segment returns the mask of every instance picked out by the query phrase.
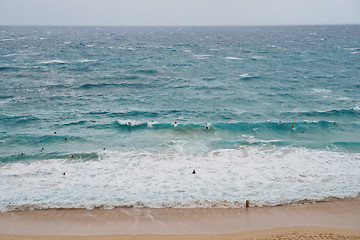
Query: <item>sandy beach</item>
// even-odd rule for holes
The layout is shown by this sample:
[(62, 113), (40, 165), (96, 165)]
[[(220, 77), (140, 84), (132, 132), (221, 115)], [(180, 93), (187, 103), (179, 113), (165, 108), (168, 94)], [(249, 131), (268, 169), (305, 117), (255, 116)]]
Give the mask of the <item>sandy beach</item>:
[(352, 199), (332, 200), (316, 203), (299, 204), (271, 207), (253, 207), (246, 209), (153, 209), (145, 208), (141, 209), (129, 208), (82, 210), (41, 210), (9, 212), (0, 214), (0, 239), (141, 239), (265, 239), (360, 239), (360, 198)]

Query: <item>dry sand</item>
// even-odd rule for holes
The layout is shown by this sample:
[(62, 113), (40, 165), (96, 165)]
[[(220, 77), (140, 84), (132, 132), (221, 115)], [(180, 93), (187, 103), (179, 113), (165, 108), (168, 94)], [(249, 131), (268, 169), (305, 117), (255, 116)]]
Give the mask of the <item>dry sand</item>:
[(16, 240), (25, 239), (105, 239), (111, 240), (120, 239), (136, 239), (140, 240), (153, 239), (172, 239), (176, 240), (185, 239), (201, 240), (206, 239), (288, 239), (360, 239), (360, 198), (352, 199), (334, 200), (312, 204), (300, 204), (272, 207), (257, 207), (245, 209), (144, 209), (122, 208), (107, 210), (98, 209), (94, 210), (42, 210), (0, 213), (0, 239), (12, 239)]

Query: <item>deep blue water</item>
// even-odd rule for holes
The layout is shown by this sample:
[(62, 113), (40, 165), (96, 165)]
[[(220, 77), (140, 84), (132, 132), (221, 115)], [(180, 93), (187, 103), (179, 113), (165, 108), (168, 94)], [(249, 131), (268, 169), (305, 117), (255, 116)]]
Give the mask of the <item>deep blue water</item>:
[[(40, 186), (24, 197), (20, 192), (30, 192), (25, 182), (36, 184), (49, 181), (67, 169), (73, 169), (79, 163), (78, 174), (93, 175), (102, 177), (98, 180), (109, 186), (116, 181), (107, 170), (128, 164), (136, 158), (137, 164), (131, 165), (130, 172), (142, 169), (137, 187), (152, 179), (157, 187), (166, 189), (165, 171), (146, 177), (146, 165), (155, 169), (156, 159), (165, 159), (170, 163), (183, 164), (190, 170), (196, 165), (198, 169), (204, 168), (208, 174), (201, 181), (211, 185), (214, 178), (207, 159), (214, 154), (220, 156), (213, 168), (231, 171), (226, 163), (236, 164), (240, 156), (250, 157), (251, 161), (268, 158), (273, 161), (286, 161), (292, 157), (302, 165), (304, 156), (309, 156), (309, 168), (322, 176), (308, 181), (309, 194), (316, 192), (313, 198), (356, 196), (360, 190), (360, 25), (347, 26), (212, 27), (22, 27), (0, 26), (0, 145), (1, 189), (4, 194), (0, 201), (3, 207), (10, 202), (18, 206), (29, 204), (47, 204), (52, 207), (68, 207), (59, 196), (64, 192), (72, 206), (78, 207), (91, 202), (97, 206), (105, 203), (120, 206), (140, 201), (150, 206), (173, 201), (184, 203), (195, 200), (218, 200), (235, 201), (250, 197), (262, 204), (274, 204), (305, 199), (307, 195), (295, 195), (280, 201), (280, 196), (287, 196), (286, 192), (269, 191), (273, 199), (266, 202), (260, 193), (241, 191), (237, 194), (223, 186), (235, 180), (236, 172), (227, 174), (216, 182), (220, 196), (202, 186), (198, 196), (187, 195), (185, 190), (177, 194), (170, 192), (156, 194), (150, 186), (142, 186), (147, 189), (144, 193), (138, 189), (122, 192), (117, 187), (108, 187), (109, 198), (103, 199), (104, 191), (98, 191), (94, 180), (69, 182), (55, 194), (54, 189)], [(269, 163), (253, 163), (260, 168), (272, 166), (270, 175), (261, 184), (274, 180), (274, 176), (279, 175), (287, 179), (292, 163), (283, 172)], [(52, 168), (38, 175), (34, 164), (41, 166), (50, 162)], [(344, 184), (334, 187), (338, 176), (330, 175), (331, 169), (337, 169)], [(82, 197), (86, 188), (94, 188), (94, 197)], [(318, 188), (328, 178), (333, 178), (326, 189)], [(50, 191), (47, 195), (34, 199), (44, 188)], [(128, 173), (122, 173), (126, 182), (134, 180)], [(322, 173), (324, 161), (330, 167)], [(80, 186), (77, 191), (70, 190), (75, 184)], [(256, 186), (255, 179), (245, 186)], [(98, 162), (105, 159), (109, 168)], [(174, 188), (180, 183), (175, 181), (169, 188)], [(111, 197), (120, 191), (121, 197)], [(182, 167), (171, 169), (182, 172)], [(156, 174), (163, 176), (156, 181)], [(26, 169), (31, 172), (18, 173)], [(341, 186), (345, 190), (337, 191)]]

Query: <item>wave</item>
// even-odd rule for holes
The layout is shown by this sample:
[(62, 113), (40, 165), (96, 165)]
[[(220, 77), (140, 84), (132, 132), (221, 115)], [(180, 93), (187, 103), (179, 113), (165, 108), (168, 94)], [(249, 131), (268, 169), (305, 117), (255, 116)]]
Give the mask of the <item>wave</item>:
[[(132, 119), (140, 119), (138, 118), (145, 119), (157, 119), (158, 117), (171, 116), (175, 114), (180, 113), (194, 114), (197, 112), (193, 111), (187, 111), (169, 110), (153, 111), (149, 111), (131, 110), (133, 111), (115, 112), (102, 111), (94, 112), (94, 111), (86, 113), (86, 115), (107, 115), (108, 117), (115, 118), (121, 118), (123, 119), (118, 121), (125, 121), (126, 123)], [(144, 122), (142, 123), (146, 123), (148, 122)]]
[(84, 125), (89, 121), (81, 120), (79, 121), (67, 123), (61, 124), (64, 126), (71, 126), (80, 125)]
[[(96, 203), (89, 203), (77, 204), (69, 203), (60, 205), (60, 206), (54, 203), (30, 204), (18, 205), (10, 203), (6, 206), (0, 206), (0, 213), (19, 211), (48, 210), (61, 210), (66, 209), (71, 210), (82, 209), (87, 210), (104, 209), (108, 210), (118, 208), (174, 208), (178, 209), (187, 208), (185, 209), (194, 208), (198, 208), (237, 209), (246, 208), (246, 200), (242, 201), (214, 200), (193, 200), (191, 201), (183, 202), (179, 201), (163, 202), (157, 202), (155, 203), (151, 202), (137, 201), (130, 203), (116, 203), (112, 202)], [(280, 203), (275, 203), (261, 204), (254, 200), (247, 202), (249, 203), (248, 207), (256, 208), (259, 207), (263, 207), (284, 206), (297, 204), (299, 205), (308, 204), (312, 204), (344, 199), (354, 199), (358, 197), (356, 194), (351, 196), (337, 197), (329, 197), (321, 199), (303, 199)]]
[(241, 146), (258, 146), (268, 144), (275, 146), (292, 146), (305, 147), (311, 149), (325, 149), (333, 151), (360, 152), (360, 144), (357, 140), (356, 131), (348, 132), (352, 129), (359, 129), (360, 127), (358, 123), (339, 123), (328, 121), (279, 122), (267, 122), (249, 123), (245, 122), (227, 123), (183, 123), (179, 122), (169, 123), (162, 123), (151, 121), (146, 122), (127, 120), (119, 120), (110, 124), (102, 125), (101, 128), (117, 129), (121, 133), (127, 134), (139, 131), (144, 133), (149, 130), (153, 132), (146, 135), (155, 137), (159, 134), (170, 138), (176, 136), (180, 139), (192, 138), (194, 142), (205, 144), (207, 149), (235, 149)]
[(158, 73), (158, 71), (153, 69), (144, 69), (140, 70), (137, 70), (133, 72), (136, 73), (150, 75), (154, 75)]
[(17, 124), (15, 125), (22, 124), (27, 124), (35, 122), (41, 120), (41, 119), (35, 116), (31, 115), (26, 115), (10, 116), (2, 114), (0, 116), (0, 123), (5, 124)]
[(0, 95), (0, 100), (3, 99), (11, 99), (15, 97), (16, 96), (10, 95)]
[(240, 79), (244, 80), (248, 80), (257, 79), (261, 77), (256, 75), (251, 75), (247, 73), (243, 74), (240, 75)]
[(298, 113), (299, 116), (314, 117), (322, 117), (333, 118), (342, 117), (346, 118), (351, 117), (359, 118), (360, 116), (360, 112), (359, 110), (355, 108), (350, 108), (352, 109), (341, 109), (337, 110), (321, 111), (310, 111), (302, 112)]
[[(146, 150), (156, 153), (160, 151), (169, 153), (198, 155), (221, 149), (238, 149), (245, 146), (254, 147), (300, 147), (337, 152), (354, 153), (360, 153), (360, 143), (357, 135), (360, 123), (336, 123), (328, 121), (276, 122), (263, 122), (251, 123), (245, 122), (223, 123), (192, 123), (172, 122), (142, 121), (127, 119), (123, 119), (106, 123), (86, 120), (76, 121), (53, 125), (52, 129), (58, 129), (57, 134), (47, 132), (45, 135), (37, 134), (10, 134), (6, 132), (1, 133), (2, 143), (15, 149), (3, 155), (0, 161), (4, 163), (20, 161), (33, 161), (47, 159), (65, 159), (72, 155), (76, 156), (81, 159), (87, 158), (86, 151), (95, 152), (103, 148), (120, 148), (126, 151), (139, 151)], [(85, 136), (76, 136), (76, 128), (88, 129)], [(108, 115), (108, 112), (92, 112), (88, 114)], [(116, 141), (109, 140), (109, 136), (113, 136)], [(130, 114), (137, 115), (136, 111)], [(19, 156), (22, 151), (25, 155)], [(105, 136), (101, 131), (106, 131)], [(43, 147), (46, 151), (40, 151)], [(154, 113), (148, 112), (149, 116)]]
[(17, 67), (3, 66), (1, 68), (0, 66), (0, 71), (18, 71), (21, 69)]
[(118, 87), (137, 88), (141, 89), (144, 88), (155, 88), (158, 86), (154, 84), (140, 83), (107, 83), (95, 84), (91, 84), (87, 83), (89, 84), (84, 84), (78, 87), (78, 89), (84, 89), (89, 90), (87, 89), (105, 88)]
[(41, 66), (4, 66), (0, 67), (0, 72), (11, 72), (28, 71), (42, 72), (46, 72), (50, 71), (46, 68)]
[[(143, 127), (150, 126), (154, 129), (180, 129), (184, 131), (191, 131), (196, 129), (209, 130), (233, 131), (237, 132), (262, 131), (268, 130), (273, 131), (286, 131), (284, 132), (294, 131), (295, 127), (298, 130), (311, 130), (315, 131), (321, 129), (336, 129), (336, 123), (328, 121), (313, 121), (291, 122), (260, 122), (250, 123), (246, 122), (220, 123), (183, 123), (179, 122), (169, 123), (159, 123), (143, 122), (127, 120), (119, 120), (115, 122), (120, 126), (118, 127), (131, 127), (135, 129), (139, 127)], [(140, 114), (143, 116), (144, 114), (150, 117), (156, 113), (150, 112), (144, 112), (133, 111), (126, 113), (120, 113), (129, 116), (135, 116)], [(102, 115), (107, 113), (101, 112)]]
[[(95, 161), (99, 160), (99, 152), (81, 153), (75, 153), (53, 152), (48, 152), (47, 148), (39, 148), (36, 153), (18, 153), (13, 155), (0, 158), (0, 164), (13, 163), (26, 163), (28, 164), (35, 161), (39, 161), (60, 160), (69, 161), (73, 163), (78, 162)], [(59, 142), (64, 142), (64, 138), (62, 138)], [(41, 139), (44, 140), (45, 138)], [(48, 143), (50, 142), (45, 142)]]
[(122, 75), (118, 76), (103, 76), (99, 78), (99, 80), (110, 81), (128, 80), (132, 80), (139, 79), (139, 76), (135, 75)]

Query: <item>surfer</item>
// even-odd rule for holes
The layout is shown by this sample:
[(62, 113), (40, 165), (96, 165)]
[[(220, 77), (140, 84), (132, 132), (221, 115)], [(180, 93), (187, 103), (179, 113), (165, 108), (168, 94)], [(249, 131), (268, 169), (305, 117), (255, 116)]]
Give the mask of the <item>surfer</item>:
[(178, 125), (176, 121), (174, 123), (174, 127), (178, 127), (176, 126)]
[(194, 170), (193, 169), (192, 174), (196, 174), (196, 171)]
[(129, 126), (131, 126), (131, 122), (129, 120), (128, 125)]
[(294, 129), (294, 125), (292, 123), (291, 125), (292, 129)]

